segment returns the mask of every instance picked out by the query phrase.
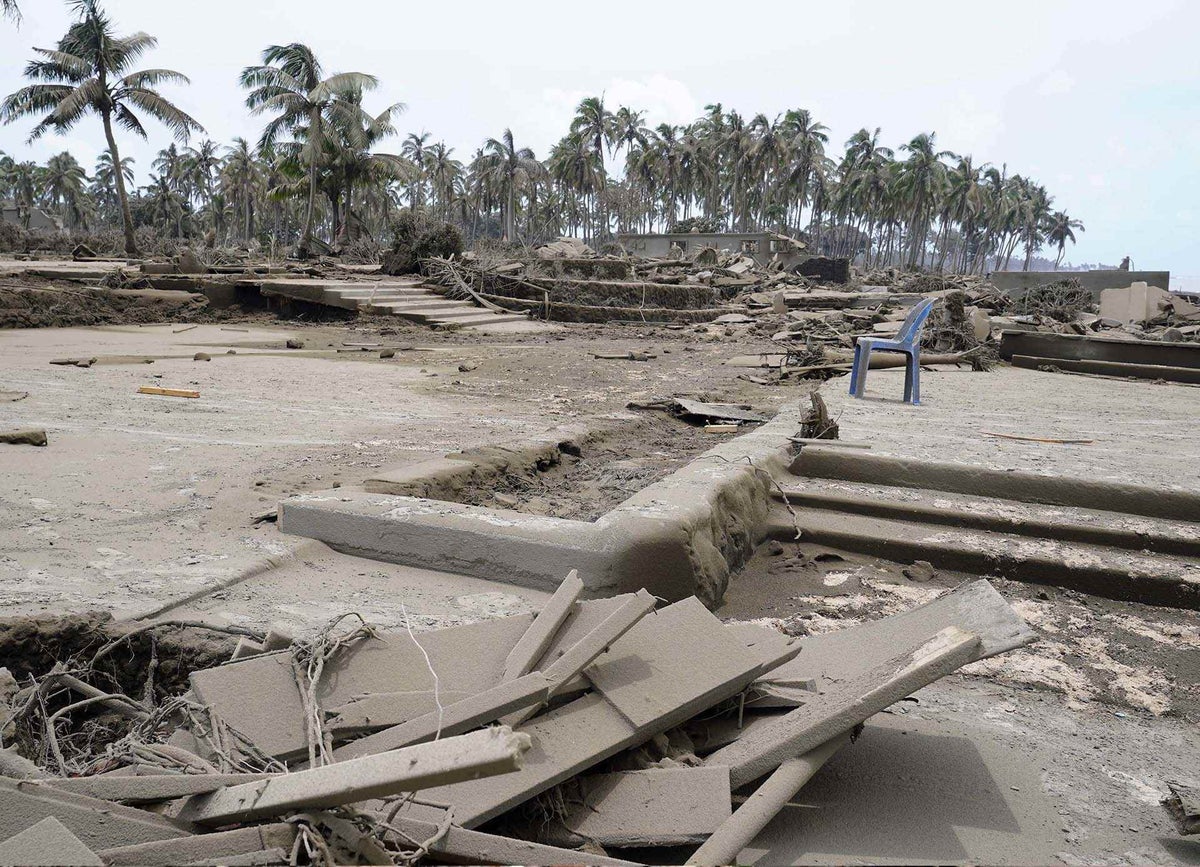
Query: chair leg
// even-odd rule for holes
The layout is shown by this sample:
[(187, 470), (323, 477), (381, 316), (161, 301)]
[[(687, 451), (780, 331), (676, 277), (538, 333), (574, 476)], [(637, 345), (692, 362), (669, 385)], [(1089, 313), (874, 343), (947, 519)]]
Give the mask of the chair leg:
[(905, 359), (905, 375), (903, 401), (907, 403), (911, 402), (912, 395), (913, 373), (912, 356), (906, 354)]
[(870, 345), (866, 344), (858, 347), (859, 353), (859, 365), (855, 379), (855, 395), (861, 399), (865, 393), (865, 384), (870, 364), (870, 359), (872, 350)]
[(857, 342), (854, 347), (853, 362), (850, 376), (849, 393), (852, 396), (857, 396), (857, 384), (860, 361), (861, 350)]
[(913, 405), (920, 405), (920, 392), (919, 387), (920, 365), (918, 354), (914, 352), (910, 357), (906, 379), (906, 399)]

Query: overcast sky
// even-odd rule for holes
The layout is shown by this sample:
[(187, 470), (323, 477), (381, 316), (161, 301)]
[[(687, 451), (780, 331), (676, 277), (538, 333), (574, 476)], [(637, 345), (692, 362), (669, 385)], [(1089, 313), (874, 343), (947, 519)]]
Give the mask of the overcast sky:
[[(749, 116), (803, 106), (829, 127), (834, 153), (857, 128), (881, 126), (886, 143), (895, 147), (921, 131), (936, 131), (938, 146), (1030, 176), (1046, 185), (1060, 207), (1087, 225), (1068, 260), (1114, 264), (1128, 253), (1136, 266), (1200, 276), (1200, 3), (1193, 0), (1045, 0), (992, 3), (876, 0), (657, 3), (611, 0), (601, 5), (555, 2), (329, 2), (325, 0), (108, 0), (106, 5), (121, 32), (144, 30), (161, 41), (143, 65), (171, 67), (190, 76), (193, 85), (168, 91), (222, 143), (239, 134), (255, 141), (262, 123), (244, 110), (236, 75), (269, 44), (302, 41), (314, 47), (328, 71), (372, 72), (383, 81), (367, 107), (401, 101), (409, 106), (398, 125), (402, 132), (425, 131), (447, 142), (464, 162), (484, 140), (511, 126), (518, 144), (531, 146), (540, 158), (564, 132), (574, 105), (584, 96), (605, 92), (610, 109), (624, 103), (646, 111), (649, 123), (688, 123), (713, 101)], [(30, 46), (52, 46), (69, 22), (64, 0), (20, 0), (26, 18), (20, 28), (0, 20), (0, 95), (18, 88)], [(104, 141), (97, 122), (88, 120), (65, 136), (48, 136), (31, 147), (24, 144), (32, 122), (0, 128), (0, 149), (19, 159), (39, 159), (68, 148), (90, 169)], [(135, 157), (141, 183), (153, 153), (169, 141), (162, 127), (152, 127), (149, 144), (123, 139), (124, 153)]]

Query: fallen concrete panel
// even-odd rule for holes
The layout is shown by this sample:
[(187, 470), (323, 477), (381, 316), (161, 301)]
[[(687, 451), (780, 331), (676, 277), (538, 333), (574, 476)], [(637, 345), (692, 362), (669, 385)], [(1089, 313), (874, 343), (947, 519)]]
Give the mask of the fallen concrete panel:
[(248, 854), (279, 848), (290, 850), (295, 842), (296, 828), (287, 822), (192, 836), (182, 839), (105, 849), (98, 853), (108, 867), (162, 867), (206, 861), (225, 860)]
[(54, 789), (40, 781), (17, 782), (0, 777), (0, 839), (11, 837), (32, 826), (47, 816), (54, 816), (88, 847), (94, 851), (119, 846), (188, 836), (180, 825), (144, 811)]
[(701, 842), (730, 818), (731, 796), (728, 769), (720, 767), (653, 769), (599, 775), (582, 781), (585, 787), (583, 802), (571, 804), (562, 822), (569, 831), (605, 846), (626, 847), (685, 845)]
[(104, 862), (55, 817), (49, 816), (21, 832), (0, 843), (0, 867), (75, 867), (103, 867)]
[(1077, 507), (1176, 520), (1200, 522), (1200, 495), (1186, 491), (1037, 474), (1018, 470), (993, 470), (972, 465), (929, 461), (807, 445), (793, 463), (792, 470), (796, 475), (999, 498), (1031, 503)]
[(423, 716), (353, 741), (336, 749), (333, 754), (336, 762), (379, 753), (433, 740), (437, 735), (448, 736), (455, 735), (496, 720), (505, 714), (530, 706), (535, 706), (548, 699), (552, 683), (540, 672), (533, 672), (515, 680), (504, 682), (490, 689), (443, 708), (441, 712), (435, 710)]
[(1103, 289), (1128, 287), (1133, 281), (1142, 281), (1166, 290), (1170, 288), (1170, 271), (1135, 271), (1112, 269), (1102, 270), (1065, 272), (1059, 271), (995, 271), (988, 274), (988, 280), (1000, 290), (1014, 299), (1023, 297), (1030, 288), (1069, 279), (1079, 281), (1083, 287), (1098, 296)]
[(522, 753), (529, 748), (529, 739), (504, 726), (437, 742), (274, 777), (257, 782), (228, 787), (211, 794), (190, 798), (178, 812), (184, 821), (217, 826), (283, 815), (291, 811), (335, 807), (364, 800), (520, 770)]
[(736, 788), (769, 774), (790, 758), (807, 753), (843, 733), (899, 700), (970, 662), (978, 652), (980, 636), (950, 627), (865, 673), (832, 686), (810, 702), (758, 729), (708, 757), (706, 766), (729, 766), (731, 783)]
[(576, 570), (572, 570), (565, 578), (507, 657), (503, 676), (504, 680), (512, 680), (528, 673), (544, 654), (574, 608), (584, 586)]

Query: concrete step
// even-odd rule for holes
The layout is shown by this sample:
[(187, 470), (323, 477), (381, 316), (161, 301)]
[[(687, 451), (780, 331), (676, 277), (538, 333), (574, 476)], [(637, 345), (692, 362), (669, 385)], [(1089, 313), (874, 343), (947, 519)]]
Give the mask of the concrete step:
[(476, 315), (467, 317), (461, 317), (449, 320), (436, 320), (445, 324), (463, 327), (480, 327), (493, 326), (511, 323), (530, 323), (529, 318), (521, 315), (507, 314), (498, 314), (482, 312)]
[(1054, 506), (997, 498), (838, 480), (804, 478), (786, 485), (773, 495), (796, 506), (852, 514), (1005, 533), (1011, 535), (1092, 544), (1125, 549), (1200, 558), (1200, 523), (1130, 515), (1072, 506)]
[[(1062, 587), (1096, 596), (1187, 609), (1200, 609), (1200, 565), (1194, 557), (1146, 553), (1121, 548), (912, 520), (898, 520), (800, 505), (791, 507), (805, 541), (900, 562), (927, 560), (938, 568)], [(780, 504), (773, 507), (769, 533), (780, 541), (794, 539), (793, 515)]]

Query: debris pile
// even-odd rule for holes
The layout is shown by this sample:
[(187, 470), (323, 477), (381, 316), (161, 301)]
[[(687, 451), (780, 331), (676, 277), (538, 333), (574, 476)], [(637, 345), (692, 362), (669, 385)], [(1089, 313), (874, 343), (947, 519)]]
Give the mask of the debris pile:
[[(54, 658), (25, 660), (25, 671), (0, 676), (0, 694), (7, 706), (0, 786), (0, 863), (28, 863), (29, 852), (53, 852), (80, 864), (414, 864), (418, 862), (616, 865), (624, 849), (698, 845), (690, 864), (727, 864), (838, 748), (849, 748), (867, 718), (965, 664), (1028, 644), (1034, 635), (985, 580), (966, 584), (917, 609), (838, 632), (800, 638), (754, 623), (721, 623), (695, 597), (660, 607), (647, 591), (584, 602), (582, 581), (572, 572), (540, 612), (425, 632), (383, 633), (351, 614), (338, 618), (308, 642), (240, 629), (231, 662), (193, 669), (184, 692), (177, 664), (162, 683), (172, 624), (145, 625), (33, 675), (31, 666)], [(138, 698), (128, 674), (140, 667), (146, 680)], [(124, 663), (125, 680), (110, 676), (116, 662)]]

